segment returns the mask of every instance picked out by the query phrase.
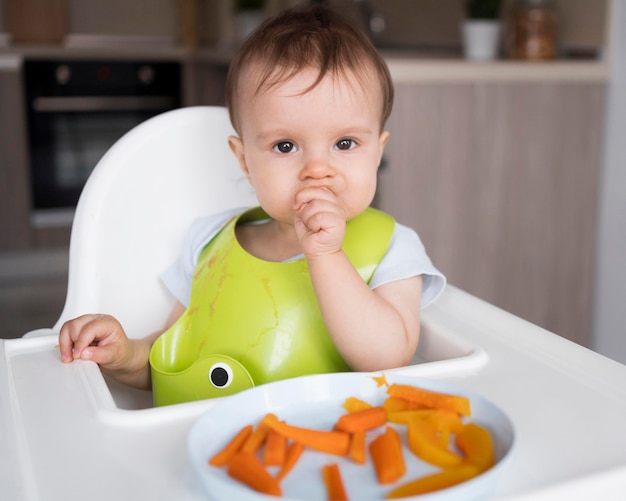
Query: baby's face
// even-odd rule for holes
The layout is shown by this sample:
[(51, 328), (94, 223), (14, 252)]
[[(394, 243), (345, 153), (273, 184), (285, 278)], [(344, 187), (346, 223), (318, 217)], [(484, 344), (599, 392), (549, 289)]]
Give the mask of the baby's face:
[(256, 192), (260, 204), (271, 217), (281, 222), (292, 223), (294, 219), (296, 195), (303, 189), (314, 188), (328, 190), (342, 207), (349, 219), (357, 215), (370, 205), (375, 193), (377, 171), (388, 136), (388, 132), (381, 132), (381, 96), (374, 78), (368, 88), (350, 75), (346, 78), (337, 79), (327, 76), (313, 89), (304, 93), (317, 77), (317, 70), (311, 69), (302, 72), (285, 82), (254, 96), (254, 84), (242, 84), (238, 115), (240, 138), (231, 138), (231, 147), (237, 156), (243, 170)]

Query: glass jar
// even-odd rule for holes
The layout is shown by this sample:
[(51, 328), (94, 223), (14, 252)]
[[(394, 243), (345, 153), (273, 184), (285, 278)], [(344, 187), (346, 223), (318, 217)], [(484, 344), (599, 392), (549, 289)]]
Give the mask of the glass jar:
[(512, 7), (508, 31), (508, 54), (512, 59), (535, 60), (547, 60), (556, 58), (558, 53), (557, 42), (557, 33), (558, 23), (556, 10), (553, 3), (549, 0), (517, 0)]

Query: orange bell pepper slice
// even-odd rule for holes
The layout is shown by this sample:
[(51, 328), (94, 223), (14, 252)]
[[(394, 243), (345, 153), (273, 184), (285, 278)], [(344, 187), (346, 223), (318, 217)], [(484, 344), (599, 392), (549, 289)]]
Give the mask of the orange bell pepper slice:
[(386, 495), (386, 499), (394, 499), (420, 495), (432, 492), (453, 486), (470, 479), (478, 474), (477, 468), (473, 465), (462, 465), (456, 468), (446, 469), (439, 472), (416, 479), (400, 486), (392, 490)]
[(451, 451), (439, 441), (436, 430), (431, 424), (423, 420), (414, 420), (409, 423), (407, 436), (410, 450), (419, 458), (431, 464), (444, 468), (448, 468), (458, 466), (462, 464), (463, 458)]
[(412, 410), (421, 409), (426, 409), (429, 408), (419, 403), (402, 398), (398, 397), (389, 397), (384, 400), (383, 407), (389, 412), (395, 412)]
[(347, 412), (353, 412), (373, 407), (372, 405), (358, 398), (354, 397), (349, 397), (344, 400), (343, 407)]
[(387, 414), (389, 422), (400, 424), (409, 425), (411, 421), (418, 419), (425, 421), (432, 425), (437, 433), (445, 431), (453, 433), (460, 431), (463, 426), (461, 419), (457, 413), (452, 411), (439, 409), (422, 409), (420, 410), (412, 410), (393, 412)]
[(488, 430), (475, 423), (467, 423), (457, 434), (455, 440), (457, 447), (463, 452), (466, 462), (475, 465), (481, 473), (495, 465), (495, 453), (492, 438)]

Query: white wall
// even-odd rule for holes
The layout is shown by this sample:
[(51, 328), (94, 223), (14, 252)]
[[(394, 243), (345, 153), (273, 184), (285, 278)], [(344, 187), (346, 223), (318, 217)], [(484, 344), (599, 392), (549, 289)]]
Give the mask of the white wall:
[(613, 0), (611, 59), (611, 77), (608, 92), (605, 143), (605, 156), (600, 198), (595, 297), (594, 302), (594, 316), (592, 334), (592, 349), (622, 363), (626, 363), (626, 0)]

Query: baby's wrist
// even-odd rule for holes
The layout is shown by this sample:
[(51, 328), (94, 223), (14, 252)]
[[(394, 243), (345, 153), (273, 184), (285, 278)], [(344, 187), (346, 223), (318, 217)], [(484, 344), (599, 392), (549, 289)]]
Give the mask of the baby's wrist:
[(307, 254), (306, 251), (304, 254), (306, 259), (310, 266), (319, 262), (332, 263), (337, 257), (341, 257), (344, 255), (343, 251), (340, 247), (339, 249), (332, 249), (321, 251), (319, 251)]

